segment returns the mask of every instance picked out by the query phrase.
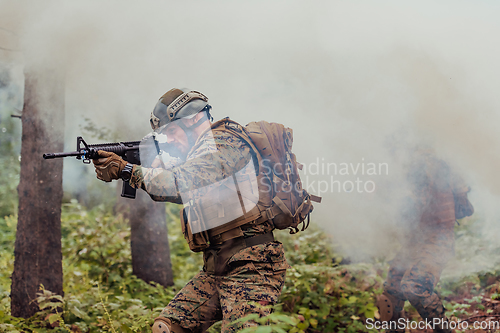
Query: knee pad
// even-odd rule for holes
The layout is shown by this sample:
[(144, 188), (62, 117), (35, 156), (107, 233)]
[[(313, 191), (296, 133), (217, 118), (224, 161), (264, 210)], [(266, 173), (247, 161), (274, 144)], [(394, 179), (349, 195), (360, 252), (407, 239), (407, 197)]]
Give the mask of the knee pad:
[(189, 331), (185, 329), (178, 324), (174, 322), (173, 324), (170, 319), (162, 317), (157, 317), (152, 327), (152, 333), (189, 333)]
[(154, 323), (152, 327), (152, 333), (170, 333), (171, 331), (171, 327), (172, 325), (170, 320), (166, 318), (161, 317), (157, 317), (159, 318), (156, 318)]
[(402, 310), (404, 305), (404, 301), (393, 296), (386, 292), (382, 293), (384, 294), (378, 296), (376, 305), (377, 305), (379, 312), (381, 321), (394, 321), (400, 318)]

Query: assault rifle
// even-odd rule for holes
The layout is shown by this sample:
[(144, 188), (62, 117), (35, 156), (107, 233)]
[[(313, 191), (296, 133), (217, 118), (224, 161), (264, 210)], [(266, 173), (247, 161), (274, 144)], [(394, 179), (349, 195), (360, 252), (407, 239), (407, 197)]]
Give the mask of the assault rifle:
[[(139, 148), (141, 141), (122, 142), (98, 144), (87, 144), (81, 136), (77, 136), (77, 151), (64, 153), (55, 153), (43, 154), (43, 159), (50, 159), (74, 156), (78, 159), (83, 161), (84, 164), (90, 164), (90, 160), (98, 158), (98, 151), (101, 150), (114, 153), (118, 155), (128, 162), (132, 164), (140, 165), (141, 163), (140, 159)], [(136, 189), (130, 186), (128, 182), (123, 182), (122, 191), (121, 196), (134, 199), (136, 196)]]

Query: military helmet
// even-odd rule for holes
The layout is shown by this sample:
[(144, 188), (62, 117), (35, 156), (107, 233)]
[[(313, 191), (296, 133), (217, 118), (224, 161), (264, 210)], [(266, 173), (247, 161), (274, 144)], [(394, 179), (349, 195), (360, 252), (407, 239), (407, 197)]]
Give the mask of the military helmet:
[(188, 89), (182, 89), (173, 88), (160, 97), (160, 98), (151, 114), (150, 123), (153, 130), (157, 130), (159, 128), (176, 120), (183, 118), (191, 118), (206, 107), (208, 103), (208, 99), (206, 96), (199, 92)]

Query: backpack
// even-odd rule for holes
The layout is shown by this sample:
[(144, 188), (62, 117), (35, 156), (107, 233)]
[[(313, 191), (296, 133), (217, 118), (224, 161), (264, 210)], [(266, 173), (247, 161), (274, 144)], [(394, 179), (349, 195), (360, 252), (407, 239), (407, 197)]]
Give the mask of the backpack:
[(303, 223), (301, 230), (305, 230), (308, 226), (313, 208), (312, 202), (321, 203), (321, 197), (310, 194), (303, 188), (298, 169), (302, 169), (302, 165), (296, 161), (296, 155), (292, 152), (293, 136), (293, 130), (277, 123), (269, 123), (265, 121), (252, 122), (243, 127), (237, 123), (226, 118), (222, 120), (225, 124), (225, 129), (244, 140), (251, 148), (258, 162), (257, 173), (260, 177), (265, 176), (270, 186), (259, 186), (259, 192), (268, 192), (260, 194), (259, 204), (265, 208), (263, 215), (269, 218), (277, 229), (289, 229), (292, 234), (299, 231), (298, 224)]
[[(253, 177), (245, 177), (244, 183), (239, 183), (233, 175), (234, 183), (239, 186), (216, 186), (200, 198), (185, 204), (181, 214), (181, 220), (182, 230), (191, 250), (196, 252), (205, 250), (213, 240), (220, 243), (243, 236), (243, 231), (239, 227), (249, 223), (260, 224), (270, 220), (277, 229), (289, 229), (291, 234), (307, 229), (313, 207), (312, 202), (321, 202), (321, 198), (310, 194), (302, 188), (302, 184), (298, 171), (302, 167), (296, 160), (295, 154), (292, 153), (293, 134), (292, 130), (276, 123), (270, 123), (263, 121), (250, 123), (244, 127), (228, 118), (225, 118), (211, 125), (211, 129), (214, 134), (219, 131), (231, 134), (239, 138), (249, 145), (254, 162)], [(257, 188), (259, 192), (248, 199), (248, 192), (240, 191), (240, 188)], [(228, 219), (232, 212), (239, 210), (243, 211), (243, 215), (233, 215), (234, 219)], [(252, 203), (247, 207), (253, 207), (246, 211), (247, 203)], [(303, 224), (299, 230), (299, 223)]]

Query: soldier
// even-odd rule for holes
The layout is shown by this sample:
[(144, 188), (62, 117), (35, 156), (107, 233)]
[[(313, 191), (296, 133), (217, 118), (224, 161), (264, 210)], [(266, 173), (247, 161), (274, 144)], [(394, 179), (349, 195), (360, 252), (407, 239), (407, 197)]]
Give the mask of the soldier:
[(454, 225), (456, 220), (473, 214), (473, 208), (467, 198), (467, 193), (469, 189), (458, 176), (452, 174), (448, 165), (434, 156), (429, 150), (420, 149), (414, 154), (410, 171), (408, 175), (412, 190), (412, 195), (403, 211), (402, 219), (406, 224), (406, 235), (402, 242), (402, 248), (391, 262), (387, 280), (384, 284), (384, 294), (378, 297), (377, 304), (382, 321), (389, 321), (393, 323), (389, 332), (404, 332), (403, 321), (398, 322), (399, 318), (404, 318), (403, 308), (405, 300), (409, 301), (425, 321), (438, 323), (433, 328), (435, 332), (453, 332), (445, 315), (445, 309), (440, 298), (434, 290), (444, 267), (454, 252)]
[[(250, 313), (268, 314), (268, 310), (255, 304), (267, 305), (276, 303), (283, 287), (286, 269), (290, 267), (285, 258), (282, 244), (274, 240), (273, 233), (274, 225), (269, 218), (249, 213), (255, 211), (261, 184), (257, 183), (255, 153), (243, 139), (235, 134), (239, 125), (226, 119), (212, 124), (208, 99), (198, 92), (173, 88), (161, 97), (151, 115), (151, 125), (154, 131), (154, 141), (157, 151), (151, 168), (129, 164), (113, 153), (100, 151), (100, 159), (94, 160), (95, 170), (99, 179), (106, 181), (121, 178), (135, 188), (143, 188), (155, 201), (166, 201), (185, 204), (181, 217), (184, 235), (193, 251), (203, 251), (204, 267), (171, 301), (155, 321), (153, 327), (153, 333), (205, 332), (214, 322), (222, 320), (222, 332), (233, 332), (256, 323), (242, 323), (230, 326), (231, 322)], [(164, 159), (166, 155), (176, 159)]]

